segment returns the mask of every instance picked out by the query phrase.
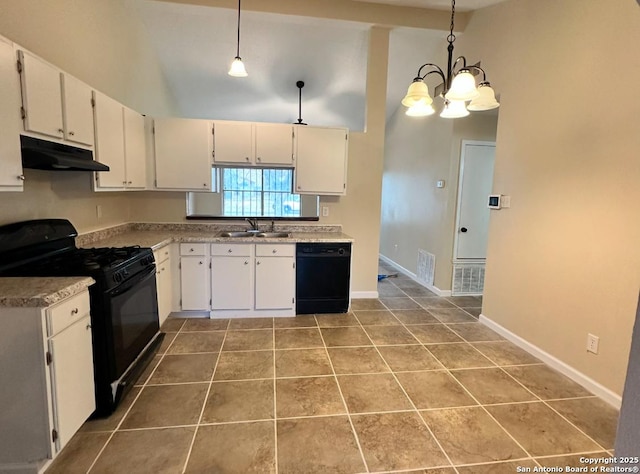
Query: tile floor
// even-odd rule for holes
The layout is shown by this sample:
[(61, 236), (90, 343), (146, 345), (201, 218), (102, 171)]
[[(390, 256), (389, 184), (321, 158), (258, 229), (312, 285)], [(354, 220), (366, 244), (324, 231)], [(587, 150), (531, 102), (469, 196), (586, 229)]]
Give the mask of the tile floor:
[(46, 473), (296, 473), (422, 472), (431, 474), (514, 473), (520, 467), (581, 465), (579, 457), (604, 457), (612, 454), (618, 411), (479, 323), (480, 297), (440, 298), (405, 276), (379, 282), (379, 300), (354, 300), (350, 314), (238, 320), (169, 319), (165, 324), (166, 337), (161, 351), (120, 407), (109, 419), (87, 421)]

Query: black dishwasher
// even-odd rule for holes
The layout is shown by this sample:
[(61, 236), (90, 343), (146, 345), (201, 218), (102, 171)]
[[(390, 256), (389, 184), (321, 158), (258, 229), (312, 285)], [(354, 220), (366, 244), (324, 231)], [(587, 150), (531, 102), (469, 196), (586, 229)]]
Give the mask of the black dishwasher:
[(296, 254), (296, 314), (325, 313), (344, 313), (348, 311), (349, 303), (351, 251), (351, 243), (298, 243)]

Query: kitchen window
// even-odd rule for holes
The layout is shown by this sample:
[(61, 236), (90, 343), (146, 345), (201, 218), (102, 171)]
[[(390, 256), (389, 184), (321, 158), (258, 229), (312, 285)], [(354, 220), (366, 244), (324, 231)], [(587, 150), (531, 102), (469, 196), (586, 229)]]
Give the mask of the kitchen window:
[(298, 220), (318, 220), (318, 195), (300, 195), (292, 193), (293, 188), (294, 170), (289, 168), (227, 167), (213, 167), (212, 172), (213, 191), (203, 192), (187, 192), (187, 216), (193, 218), (213, 218), (217, 217), (232, 218), (272, 218)]

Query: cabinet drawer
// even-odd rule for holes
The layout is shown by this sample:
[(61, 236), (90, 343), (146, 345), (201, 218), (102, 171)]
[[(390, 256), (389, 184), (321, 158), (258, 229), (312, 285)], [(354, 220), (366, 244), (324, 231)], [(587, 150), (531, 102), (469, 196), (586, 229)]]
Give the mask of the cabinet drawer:
[(206, 255), (206, 248), (207, 244), (201, 243), (189, 243), (185, 244), (180, 244), (180, 255), (182, 256), (195, 255), (202, 256)]
[(52, 336), (60, 332), (75, 322), (90, 314), (90, 301), (88, 291), (83, 293), (70, 298), (53, 307), (47, 309), (48, 336)]
[(248, 244), (211, 244), (211, 255), (214, 256), (251, 256), (251, 249), (252, 245)]
[[(169, 258), (170, 252), (169, 248), (170, 249), (169, 245), (166, 246), (155, 250), (153, 252), (156, 265), (163, 262)], [(188, 253), (191, 254), (195, 254), (193, 253)]]
[(295, 245), (291, 244), (256, 244), (256, 256), (260, 257), (273, 256), (280, 256), (293, 257), (295, 254)]

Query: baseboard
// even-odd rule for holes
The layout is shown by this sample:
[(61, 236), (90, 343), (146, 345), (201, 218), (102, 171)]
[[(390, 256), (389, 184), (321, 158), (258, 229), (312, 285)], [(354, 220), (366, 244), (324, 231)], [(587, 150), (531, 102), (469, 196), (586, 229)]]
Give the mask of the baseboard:
[(571, 379), (615, 408), (620, 409), (622, 397), (574, 368), (500, 325), (481, 313), (479, 317), (480, 322), (484, 324), (508, 340), (542, 361), (548, 365)]
[(351, 299), (376, 299), (380, 296), (379, 295), (378, 291), (355, 291), (351, 293)]
[(427, 284), (417, 279), (416, 274), (410, 271), (397, 263), (391, 259), (379, 253), (379, 258), (390, 265), (391, 265), (400, 271), (407, 276), (408, 276), (418, 283), (431, 291), (441, 297), (451, 296), (451, 290), (442, 290), (435, 286)]

